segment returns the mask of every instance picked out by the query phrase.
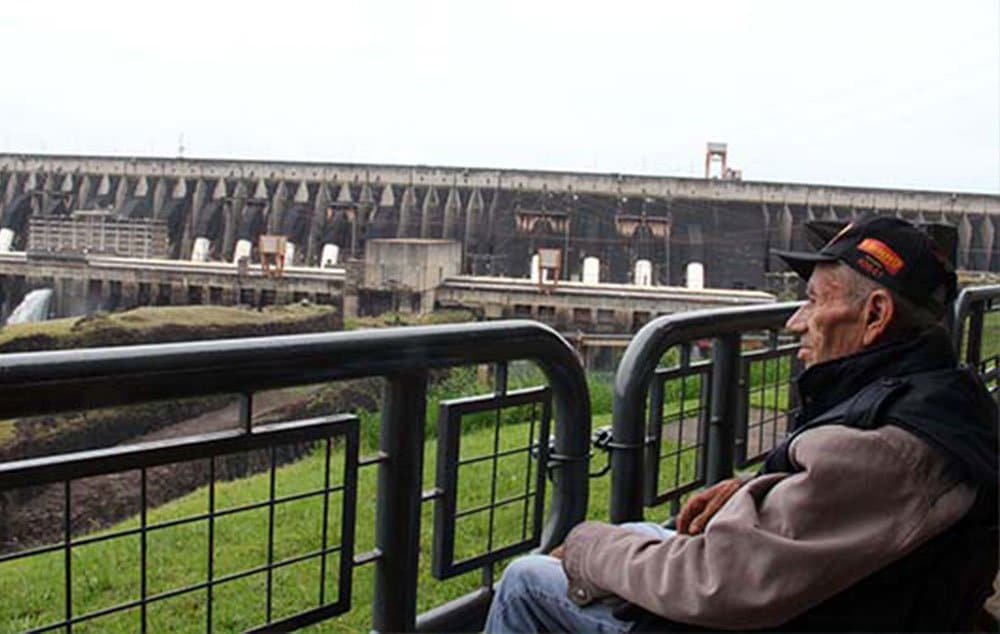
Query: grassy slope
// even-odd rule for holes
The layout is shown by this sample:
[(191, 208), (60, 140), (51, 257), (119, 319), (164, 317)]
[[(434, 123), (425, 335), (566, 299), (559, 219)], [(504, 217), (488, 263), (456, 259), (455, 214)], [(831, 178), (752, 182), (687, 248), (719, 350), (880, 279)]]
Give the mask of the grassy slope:
[(189, 328), (193, 329), (233, 327), (288, 323), (320, 316), (332, 312), (333, 308), (316, 305), (290, 304), (290, 305), (268, 307), (262, 311), (236, 307), (212, 306), (143, 307), (118, 313), (97, 313), (91, 316), (59, 319), (42, 322), (4, 326), (0, 331), (0, 349), (8, 348), (17, 341), (41, 337), (46, 337), (53, 346), (62, 349), (88, 347), (88, 341), (97, 333), (111, 329), (118, 330), (130, 340), (147, 336), (154, 343), (157, 330), (166, 327)]
[[(0, 352), (8, 351), (88, 348), (118, 339), (126, 343), (156, 343), (170, 329), (169, 339), (188, 338), (224, 337), (227, 329), (235, 328), (240, 333), (252, 328), (294, 330), (297, 324), (304, 326), (308, 323), (322, 324), (323, 318), (333, 316), (334, 308), (316, 305), (291, 304), (282, 306), (271, 306), (262, 311), (235, 307), (210, 306), (144, 307), (118, 313), (99, 313), (86, 317), (67, 318), (36, 323), (10, 325), (0, 328)], [(14, 420), (0, 420), (0, 445), (13, 441), (17, 435)], [(68, 416), (64, 424), (72, 427), (82, 415)], [(49, 434), (60, 433), (58, 425), (44, 431)], [(93, 417), (97, 413), (91, 412), (86, 415)]]
[[(11, 597), (0, 608), (0, 630), (32, 628), (62, 617), (62, 554), (55, 554), (0, 565), (0, 596)], [(77, 613), (99, 609), (139, 597), (138, 573), (123, 577), (120, 571), (138, 571), (139, 538), (125, 537), (74, 550), (74, 609)], [(207, 526), (205, 522), (152, 532), (149, 539), (149, 594), (204, 580), (207, 561)], [(267, 510), (259, 510), (217, 520), (215, 576), (251, 567), (266, 561)], [(241, 629), (264, 622), (264, 574), (219, 585), (215, 590), (214, 626), (221, 631)], [(317, 498), (277, 506), (276, 559), (318, 549), (322, 502)], [(477, 587), (482, 575), (477, 571), (440, 583), (429, 574), (433, 503), (423, 504), (419, 610), (425, 610)], [(310, 607), (317, 602), (319, 564), (314, 560), (275, 571), (275, 618)], [(205, 618), (205, 591), (198, 591), (154, 604), (148, 612), (152, 630), (202, 631)], [(369, 626), (373, 571), (370, 565), (355, 569), (353, 608), (348, 614), (315, 626), (316, 631), (361, 631)], [(374, 546), (375, 468), (363, 469), (359, 479), (356, 553), (368, 550)], [(277, 494), (311, 490), (321, 485), (323, 453), (315, 452), (306, 459), (278, 470)], [(459, 475), (459, 508), (470, 508), (488, 502), (492, 464), (488, 462), (464, 468)], [(217, 485), (217, 509), (267, 498), (267, 474)], [(458, 521), (456, 558), (484, 551), (487, 514)], [(149, 512), (149, 524), (206, 511), (208, 493), (203, 489)], [(523, 454), (499, 462), (498, 499), (524, 492), (525, 458)], [(611, 394), (610, 377), (589, 377), (594, 427), (610, 424)], [(439, 394), (474, 393), (481, 389), (472, 370), (450, 374), (430, 395), (428, 412), (435, 412)], [(520, 537), (523, 508), (517, 503), (497, 511), (496, 530), (502, 544)], [(494, 439), (493, 428), (471, 426), (462, 436), (462, 457), (490, 453)], [(694, 453), (661, 462), (661, 487), (670, 486), (675, 474), (685, 481), (694, 475)], [(607, 518), (609, 477), (591, 480), (589, 518)], [(83, 630), (121, 632), (136, 630), (138, 614), (133, 612), (99, 619)], [(526, 444), (527, 426), (520, 422), (501, 426), (500, 448)], [(436, 442), (430, 439), (425, 447), (424, 490), (434, 483)], [(667, 385), (666, 420), (679, 409), (680, 384)], [(537, 383), (538, 373), (529, 368), (517, 376), (516, 385)], [(371, 449), (373, 415), (365, 415), (363, 442)], [(683, 389), (688, 399), (697, 398), (698, 382), (689, 380)], [(773, 370), (756, 373), (754, 382), (779, 379)], [(602, 467), (606, 456), (596, 455), (591, 470)], [(771, 402), (770, 390), (751, 397)], [(331, 511), (330, 520), (335, 534), (339, 519)], [(110, 530), (137, 525), (135, 518)], [(333, 464), (339, 464), (343, 454), (334, 450)], [(673, 445), (666, 440), (662, 453), (669, 453)], [(780, 378), (786, 378), (787, 367), (781, 367)], [(784, 405), (786, 389), (778, 397)], [(332, 580), (326, 592), (335, 592)]]
[[(0, 630), (32, 628), (62, 617), (62, 553), (56, 553), (21, 562), (0, 564), (0, 596), (11, 597), (0, 608)], [(74, 550), (74, 611), (83, 613), (139, 597), (138, 573), (123, 578), (120, 571), (138, 571), (139, 538), (124, 537)], [(204, 580), (207, 561), (207, 524), (202, 522), (153, 532), (149, 538), (149, 594)], [(257, 510), (216, 521), (215, 576), (255, 566), (266, 561), (267, 510)], [(264, 622), (264, 574), (216, 586), (213, 622), (219, 631), (237, 630)], [(276, 507), (276, 560), (318, 548), (322, 507), (318, 497)], [(275, 618), (309, 607), (317, 602), (319, 564), (315, 559), (275, 571)], [(477, 587), (482, 576), (478, 571), (440, 583), (429, 574), (433, 503), (423, 505), (419, 610), (424, 610)], [(153, 630), (202, 631), (205, 618), (205, 591), (198, 591), (151, 605), (148, 620)], [(353, 609), (346, 615), (313, 627), (318, 631), (359, 631), (369, 628), (373, 568), (369, 564), (354, 571)], [(356, 552), (364, 552), (374, 545), (375, 468), (362, 470), (359, 485)], [(309, 490), (321, 485), (323, 453), (315, 452), (301, 462), (278, 469), (278, 494)], [(217, 509), (267, 498), (268, 478), (266, 474), (239, 481), (217, 485)], [(460, 471), (459, 509), (488, 502), (491, 462)], [(487, 514), (458, 521), (456, 558), (484, 551)], [(196, 514), (207, 510), (207, 491), (200, 490), (149, 512), (149, 523)], [(499, 462), (498, 498), (523, 493), (524, 455)], [(590, 382), (594, 427), (610, 424), (611, 377), (591, 377)], [(520, 538), (522, 505), (510, 505), (497, 512), (496, 529), (499, 541)], [(476, 428), (463, 433), (463, 456), (490, 453), (494, 439), (492, 428)], [(137, 610), (101, 619), (81, 629), (96, 631), (134, 631), (137, 626)], [(607, 517), (609, 478), (592, 479), (589, 517), (599, 519)], [(691, 400), (698, 394), (698, 382), (689, 380), (683, 388), (678, 384), (667, 385), (666, 419), (677, 411), (681, 390)], [(678, 473), (683, 481), (694, 475), (693, 453), (683, 453), (679, 464), (669, 459), (661, 465), (661, 475)], [(471, 373), (448, 376), (443, 394), (478, 392)], [(526, 442), (526, 424), (504, 424), (499, 439), (501, 447)], [(424, 489), (433, 485), (437, 444), (430, 440), (425, 449)], [(787, 378), (787, 365), (756, 371), (752, 384)], [(773, 388), (751, 395), (751, 404), (772, 403)], [(516, 383), (534, 383), (538, 374), (530, 371)], [(604, 465), (605, 456), (596, 455), (592, 471)], [(428, 412), (436, 411), (437, 394), (431, 394)], [(787, 390), (778, 391), (780, 407), (787, 403)], [(335, 535), (339, 519), (331, 512), (329, 518)], [(137, 525), (135, 518), (110, 530)], [(334, 451), (334, 464), (342, 460), (342, 453)], [(669, 453), (671, 445), (666, 442), (663, 453)], [(326, 590), (334, 593), (333, 580)], [(372, 434), (364, 438), (371, 447)], [(660, 486), (670, 486), (663, 477)]]
[[(35, 627), (62, 617), (62, 553), (56, 553), (21, 562), (0, 564), (0, 632)], [(80, 613), (138, 597), (139, 578), (121, 576), (120, 571), (138, 571), (139, 538), (127, 537), (74, 550), (74, 609)], [(149, 539), (150, 594), (203, 580), (207, 563), (207, 532), (205, 522), (152, 532)], [(266, 559), (267, 511), (254, 511), (216, 521), (216, 576), (251, 567)], [(214, 624), (218, 631), (237, 630), (264, 622), (263, 574), (216, 587)], [(322, 511), (318, 498), (279, 506), (276, 512), (276, 559), (317, 548)], [(481, 573), (475, 572), (441, 583), (430, 576), (429, 565), (433, 503), (423, 504), (419, 610), (424, 610), (478, 586)], [(275, 572), (275, 618), (315, 605), (318, 585), (318, 562), (308, 561)], [(155, 604), (148, 613), (153, 631), (202, 631), (204, 627), (205, 593), (200, 591)], [(314, 631), (360, 631), (368, 628), (372, 587), (372, 565), (355, 569), (353, 608), (348, 614), (313, 627)], [(281, 468), (277, 480), (278, 495), (321, 487), (323, 453), (319, 450), (298, 463)], [(358, 494), (357, 553), (374, 547), (375, 468), (361, 471)], [(267, 498), (268, 478), (266, 474), (217, 485), (217, 509)], [(460, 509), (488, 502), (490, 472), (476, 467), (460, 474)], [(207, 491), (202, 489), (149, 512), (149, 523), (196, 514), (207, 509)], [(482, 517), (458, 525), (456, 555), (480, 553), (487, 538)], [(595, 427), (610, 424), (610, 388), (605, 380), (591, 383)], [(499, 497), (523, 492), (523, 463), (500, 464)], [(495, 440), (492, 429), (474, 429), (463, 435), (463, 456), (489, 453)], [(88, 631), (135, 631), (138, 615), (134, 612), (102, 619), (80, 629)], [(607, 477), (592, 480), (589, 518), (606, 518), (609, 482)], [(787, 408), (787, 388), (767, 387), (751, 394), (751, 406)], [(518, 538), (522, 512), (514, 505), (498, 513), (498, 533), (501, 537)], [(787, 380), (788, 367), (784, 364), (754, 370), (751, 385)], [(528, 430), (524, 423), (503, 426), (500, 443), (523, 443)], [(436, 444), (432, 440), (425, 447), (424, 489), (434, 482)], [(1000, 314), (987, 316), (988, 340), (996, 341), (1000, 326)], [(684, 478), (693, 474), (693, 462), (685, 457), (680, 466)], [(329, 514), (333, 535), (338, 530), (338, 515)], [(665, 417), (676, 411), (677, 402), (667, 404)], [(333, 451), (334, 465), (343, 459), (342, 452)], [(137, 525), (135, 518), (111, 530)], [(603, 464), (603, 456), (595, 457), (594, 470)], [(355, 328), (382, 324), (357, 323)], [(671, 395), (678, 396), (681, 389), (674, 387)], [(687, 398), (695, 396), (688, 385)], [(335, 592), (332, 581), (326, 591)]]
[(463, 310), (435, 310), (434, 312), (425, 314), (403, 313), (388, 312), (374, 317), (344, 317), (344, 329), (349, 330), (371, 328), (378, 328), (411, 325), (429, 325), (451, 323), (473, 322), (477, 320), (471, 311)]
[[(57, 553), (0, 565), (0, 632), (40, 626), (61, 618), (63, 595), (62, 553)], [(139, 597), (138, 575), (123, 576), (121, 571), (138, 571), (139, 539), (132, 535), (78, 548), (73, 552), (74, 610), (90, 611)], [(207, 561), (207, 523), (203, 522), (155, 531), (149, 535), (150, 594), (204, 580)], [(267, 513), (264, 509), (218, 519), (215, 528), (216, 576), (242, 570), (266, 561)], [(276, 512), (275, 559), (279, 559), (319, 548), (322, 502), (320, 497), (279, 505)], [(218, 631), (235, 631), (263, 622), (265, 576), (257, 576), (220, 585), (215, 590), (214, 624)], [(317, 559), (276, 571), (274, 605), (276, 617), (307, 608), (317, 602), (319, 567)], [(423, 610), (477, 587), (481, 577), (477, 571), (442, 583), (430, 577), (428, 549), (431, 538), (433, 503), (423, 504), (419, 610)], [(197, 591), (150, 606), (149, 617), (152, 631), (200, 631), (204, 629), (205, 592)], [(353, 609), (349, 614), (314, 627), (316, 631), (363, 631), (369, 626), (372, 585), (372, 565), (355, 569)], [(324, 451), (316, 450), (306, 459), (280, 469), (276, 479), (278, 496), (322, 487)], [(374, 500), (376, 468), (366, 468), (360, 472), (358, 493), (357, 552), (368, 550), (374, 545)], [(216, 486), (217, 509), (267, 499), (269, 477), (264, 474)], [(459, 475), (459, 508), (470, 508), (489, 501), (490, 462), (464, 467)], [(202, 489), (149, 512), (148, 523), (194, 515), (207, 510), (207, 489)], [(481, 551), (486, 540), (486, 514), (458, 521), (456, 558)], [(498, 499), (523, 492), (524, 454), (499, 461)], [(497, 512), (495, 540), (519, 539), (522, 507), (514, 503)], [(78, 631), (131, 632), (137, 628), (138, 611), (96, 620), (86, 627), (73, 628)], [(478, 429), (462, 436), (462, 457), (492, 453), (493, 429)], [(608, 478), (593, 481), (589, 516), (596, 518), (607, 517)], [(526, 444), (528, 429), (526, 423), (502, 426), (499, 441), (502, 448)], [(424, 489), (434, 482), (436, 444), (430, 441), (425, 449)], [(342, 464), (343, 452), (336, 448), (332, 453), (332, 465)], [(339, 516), (330, 511), (331, 530), (339, 531)], [(137, 525), (135, 518), (110, 529), (116, 530)]]

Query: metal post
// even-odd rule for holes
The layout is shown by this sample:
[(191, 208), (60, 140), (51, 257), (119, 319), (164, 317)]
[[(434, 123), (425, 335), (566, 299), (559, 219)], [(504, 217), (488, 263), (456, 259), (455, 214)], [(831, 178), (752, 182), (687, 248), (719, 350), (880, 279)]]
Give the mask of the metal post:
[(647, 383), (634, 400), (621, 387), (622, 367), (620, 364), (613, 401), (613, 425), (612, 436), (618, 447), (611, 453), (609, 458), (611, 469), (611, 490), (609, 512), (610, 519), (614, 524), (630, 521), (641, 521), (643, 517), (643, 508), (642, 497), (644, 484), (643, 477), (645, 427)]
[(738, 382), (740, 355), (740, 333), (732, 333), (721, 336), (715, 340), (713, 351), (713, 363), (711, 412), (707, 452), (706, 477), (708, 484), (712, 484), (733, 476), (734, 467), (734, 445), (736, 424), (739, 411), (740, 386)]
[(969, 313), (968, 338), (965, 357), (965, 361), (968, 366), (978, 372), (981, 361), (982, 347), (982, 340), (984, 316), (984, 302), (976, 302), (970, 305)]
[(239, 422), (246, 433), (250, 433), (252, 428), (253, 408), (253, 394), (250, 392), (242, 392), (239, 396)]
[(372, 628), (378, 632), (401, 632), (414, 631), (416, 623), (416, 602), (419, 554), (421, 487), (427, 380), (426, 371), (389, 376), (384, 392), (380, 434), (380, 450), (388, 458), (379, 465), (376, 522), (376, 547), (381, 555), (375, 566), (375, 587), (373, 599)]

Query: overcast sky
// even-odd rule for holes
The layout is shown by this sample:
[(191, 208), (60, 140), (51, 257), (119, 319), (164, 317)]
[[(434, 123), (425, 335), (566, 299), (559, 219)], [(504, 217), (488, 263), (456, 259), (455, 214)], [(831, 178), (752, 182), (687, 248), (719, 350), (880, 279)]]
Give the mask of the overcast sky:
[(706, 141), (728, 142), (731, 165), (742, 169), (746, 179), (990, 192), (1000, 192), (1000, 0), (914, 1), (810, 1), (610, 2), (376, 1), (336, 2), (88, 1), (61, 2), (0, 0), (0, 152), (30, 152), (176, 156), (182, 134), (185, 156), (499, 167), (701, 176)]

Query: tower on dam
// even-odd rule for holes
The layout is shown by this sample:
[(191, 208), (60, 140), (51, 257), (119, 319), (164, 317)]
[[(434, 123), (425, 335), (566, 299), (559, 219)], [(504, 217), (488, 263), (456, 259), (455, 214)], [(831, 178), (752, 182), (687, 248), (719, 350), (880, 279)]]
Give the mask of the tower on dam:
[(807, 245), (801, 226), (808, 220), (848, 220), (863, 214), (891, 214), (918, 222), (951, 224), (958, 229), (957, 266), (968, 270), (1000, 272), (1000, 195), (884, 189), (714, 179), (440, 167), (227, 160), (25, 155), (0, 155), (0, 250), (25, 250), (30, 219), (66, 215), (78, 210), (105, 210), (119, 220), (160, 222), (166, 226), (168, 257), (179, 260), (234, 262), (245, 256), (257, 262), (256, 243), (262, 233), (286, 236), (288, 265), (320, 267), (362, 259), (366, 242), (373, 239), (408, 238), (453, 240), (461, 244), (461, 272), (468, 275), (532, 278), (541, 252), (559, 252), (559, 275), (566, 280), (681, 287), (698, 276), (705, 287), (767, 289), (772, 272), (782, 270), (768, 256), (769, 248), (798, 249)]

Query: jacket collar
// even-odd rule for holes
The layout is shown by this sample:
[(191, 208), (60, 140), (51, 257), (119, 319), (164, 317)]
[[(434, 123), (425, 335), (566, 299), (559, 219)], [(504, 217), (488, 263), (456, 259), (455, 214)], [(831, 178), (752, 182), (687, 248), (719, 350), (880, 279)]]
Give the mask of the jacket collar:
[(812, 419), (852, 396), (867, 385), (883, 377), (900, 377), (916, 373), (955, 367), (956, 361), (949, 336), (942, 327), (932, 327), (914, 339), (881, 344), (848, 356), (817, 364), (804, 371), (797, 380), (802, 408), (800, 420), (805, 421)]

